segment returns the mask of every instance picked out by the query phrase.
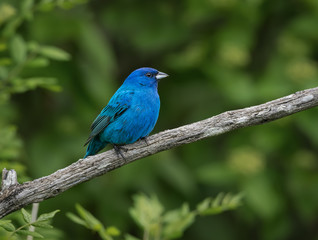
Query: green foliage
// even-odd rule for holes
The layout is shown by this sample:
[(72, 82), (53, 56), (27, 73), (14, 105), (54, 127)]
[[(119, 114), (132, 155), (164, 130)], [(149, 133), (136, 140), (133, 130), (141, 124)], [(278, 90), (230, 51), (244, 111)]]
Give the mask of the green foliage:
[[(60, 91), (61, 87), (58, 83), (56, 78), (43, 75), (30, 74), (30, 70), (35, 70), (48, 67), (52, 61), (65, 61), (70, 60), (70, 55), (65, 51), (54, 46), (41, 45), (35, 41), (30, 41), (24, 36), (20, 35), (21, 26), (27, 22), (33, 20), (34, 13), (40, 9), (46, 1), (22, 0), (24, 1), (1, 1), (0, 6), (0, 110), (1, 114), (0, 123), (0, 168), (15, 169), (18, 175), (19, 181), (22, 182), (29, 179), (26, 175), (26, 167), (22, 164), (12, 160), (18, 160), (21, 156), (23, 142), (17, 133), (17, 127), (11, 123), (13, 113), (12, 109), (13, 105), (10, 101), (12, 96), (19, 93), (23, 93), (41, 87), (53, 91)], [(22, 209), (21, 212), (23, 219), (22, 226), (16, 228), (13, 224), (11, 220), (0, 220), (0, 227), (10, 233), (7, 237), (10, 239), (28, 235), (39, 238), (44, 238), (38, 231), (29, 231), (28, 229), (31, 225), (37, 229), (45, 229), (52, 228), (49, 222), (59, 210), (54, 211), (50, 213), (40, 215), (36, 221), (31, 221), (31, 216), (26, 210)], [(72, 6), (81, 1), (48, 1), (61, 7)]]
[(148, 197), (142, 194), (136, 195), (134, 197), (134, 206), (130, 210), (131, 215), (135, 221), (144, 231), (144, 236), (149, 236), (148, 239), (169, 239), (180, 238), (188, 227), (193, 224), (197, 215), (212, 215), (219, 214), (227, 210), (232, 210), (237, 208), (241, 203), (241, 195), (237, 195), (225, 194), (219, 193), (215, 199), (207, 198), (197, 205), (196, 210), (191, 211), (188, 204), (184, 203), (180, 208), (164, 212), (164, 208), (155, 196)]
[(16, 34), (12, 38), (7, 40), (8, 41), (3, 44), (10, 47), (8, 49), (4, 48), (3, 51), (8, 50), (3, 59), (1, 68), (2, 76), (2, 83), (0, 86), (1, 94), (0, 99), (8, 99), (5, 94), (10, 95), (15, 93), (19, 93), (35, 89), (35, 88), (40, 87), (46, 88), (52, 90), (59, 91), (60, 89), (55, 78), (49, 77), (36, 76), (28, 77), (23, 73), (29, 69), (27, 68), (40, 68), (47, 67), (50, 63), (50, 59), (54, 60), (63, 61), (70, 59), (70, 55), (63, 50), (52, 46), (42, 46), (35, 42), (26, 42), (20, 35)]
[[(33, 90), (39, 87), (45, 88), (54, 91), (60, 91), (61, 87), (57, 84), (57, 79), (53, 77), (31, 75), (31, 78), (27, 72), (31, 68), (44, 68), (48, 66), (52, 60), (64, 61), (70, 59), (70, 55), (62, 49), (52, 46), (43, 46), (34, 41), (27, 41), (19, 32), (19, 28), (24, 22), (32, 20), (34, 13), (38, 8), (38, 6), (43, 4), (47, 1), (43, 1), (36, 3), (32, 0), (24, 0), (17, 4), (6, 2), (0, 3), (0, 13), (2, 13), (0, 19), (0, 25), (3, 25), (0, 34), (0, 108), (2, 112), (6, 112), (10, 107), (9, 102), (11, 95), (28, 91)], [(21, 147), (21, 141), (16, 134), (16, 127), (9, 124), (9, 120), (4, 116), (0, 121), (0, 148), (1, 152), (0, 156), (0, 160), (9, 160), (18, 158)], [(68, 1), (58, 1), (61, 2), (70, 2)], [(53, 3), (54, 1), (49, 1)]]
[[(233, 210), (239, 207), (241, 204), (242, 194), (233, 195), (229, 193), (227, 194), (219, 193), (215, 199), (207, 198), (197, 205), (196, 209), (191, 211), (188, 204), (184, 203), (180, 208), (164, 212), (166, 211), (155, 195), (149, 197), (143, 194), (138, 194), (133, 197), (134, 203), (133, 207), (129, 211), (131, 216), (138, 225), (143, 231), (143, 239), (146, 240), (164, 240), (180, 238), (188, 227), (193, 224), (197, 215), (216, 215), (228, 210)], [(115, 227), (113, 226), (105, 228), (102, 223), (80, 205), (76, 203), (76, 209), (79, 217), (72, 213), (67, 213), (67, 216), (74, 222), (98, 233), (101, 238), (105, 240), (111, 240), (115, 237), (120, 235), (120, 231)], [(127, 240), (136, 240), (140, 239), (126, 233), (125, 238)]]
[(79, 216), (76, 215), (72, 213), (67, 213), (67, 217), (72, 220), (72, 221), (85, 227), (93, 231), (98, 233), (101, 238), (105, 240), (113, 240), (114, 238), (115, 237), (120, 235), (120, 232), (116, 227), (112, 226), (106, 228), (102, 223), (89, 212), (82, 207), (81, 205), (77, 204), (76, 205), (76, 209)]
[(202, 201), (197, 207), (197, 212), (201, 215), (212, 215), (221, 213), (228, 210), (232, 210), (237, 208), (241, 205), (241, 201), (243, 196), (242, 194), (233, 195), (230, 193), (225, 194), (223, 193), (219, 193), (214, 199), (210, 198), (208, 198)]
[[(23, 208), (21, 209), (22, 221), (22, 225), (18, 227), (16, 227), (13, 225), (11, 220), (0, 220), (0, 228), (4, 229), (7, 233), (7, 238), (5, 239), (25, 239), (25, 236), (32, 236), (36, 238), (44, 238), (44, 236), (38, 232), (40, 228), (41, 229), (49, 229), (54, 227), (50, 224), (50, 222), (58, 211), (60, 210), (56, 210), (52, 212), (48, 213), (42, 214), (34, 221), (32, 221), (32, 218), (30, 213)], [(29, 228), (31, 226), (35, 227), (34, 231), (30, 231)]]

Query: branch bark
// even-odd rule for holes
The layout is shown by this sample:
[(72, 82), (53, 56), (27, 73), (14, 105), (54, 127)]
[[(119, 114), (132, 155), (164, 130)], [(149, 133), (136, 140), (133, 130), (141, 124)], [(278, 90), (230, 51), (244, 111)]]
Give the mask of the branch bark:
[(185, 144), (197, 141), (201, 139), (222, 134), (236, 129), (266, 123), (314, 107), (318, 105), (318, 87), (297, 92), (293, 94), (259, 105), (237, 110), (225, 112), (211, 118), (173, 129), (164, 131), (148, 137), (147, 142), (141, 141), (125, 146), (126, 151), (124, 153), (126, 160), (123, 159), (112, 150), (84, 159), (80, 159), (76, 162), (47, 176), (20, 184), (16, 180), (16, 175), (14, 170), (3, 170), (2, 187), (0, 194), (0, 218), (29, 204), (42, 201), (49, 198), (55, 197), (68, 189), (78, 184), (89, 180), (141, 158)]

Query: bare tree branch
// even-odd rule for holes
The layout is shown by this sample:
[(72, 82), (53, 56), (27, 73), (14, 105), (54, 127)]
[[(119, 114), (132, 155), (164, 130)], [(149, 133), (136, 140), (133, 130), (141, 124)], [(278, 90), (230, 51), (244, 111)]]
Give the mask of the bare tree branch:
[(312, 108), (318, 105), (318, 88), (312, 88), (259, 105), (237, 110), (225, 112), (216, 116), (194, 123), (170, 130), (167, 130), (151, 136), (147, 138), (147, 142), (141, 141), (125, 146), (126, 151), (124, 153), (126, 161), (119, 156), (112, 150), (85, 159), (81, 159), (74, 163), (47, 176), (20, 184), (16, 182), (16, 174), (14, 170), (3, 170), (2, 185), (2, 190), (0, 193), (0, 218), (29, 204), (42, 201), (56, 196), (70, 188), (80, 183), (84, 182), (136, 160), (177, 146), (197, 141), (201, 139), (222, 134), (239, 128), (266, 123), (307, 109)]

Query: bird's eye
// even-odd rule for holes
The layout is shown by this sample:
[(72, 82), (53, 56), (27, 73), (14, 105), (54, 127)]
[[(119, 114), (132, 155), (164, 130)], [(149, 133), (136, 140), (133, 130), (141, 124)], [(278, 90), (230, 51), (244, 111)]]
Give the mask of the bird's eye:
[(152, 75), (152, 74), (148, 72), (149, 73), (146, 73), (147, 78), (148, 77), (151, 77)]

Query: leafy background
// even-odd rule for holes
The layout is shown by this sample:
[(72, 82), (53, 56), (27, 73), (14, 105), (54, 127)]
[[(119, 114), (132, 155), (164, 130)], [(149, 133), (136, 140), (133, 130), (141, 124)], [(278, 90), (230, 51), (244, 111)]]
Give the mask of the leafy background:
[[(318, 2), (314, 0), (203, 0), (169, 1), (123, 0), (119, 1), (49, 0), (0, 0), (0, 167), (16, 168), (22, 181), (43, 176), (70, 164), (83, 156), (85, 150), (82, 146), (88, 136), (90, 124), (128, 74), (140, 66), (151, 66), (167, 73), (171, 76), (160, 83), (161, 111), (155, 132), (194, 122), (228, 110), (241, 108), (265, 102), (303, 89), (317, 86), (318, 36)], [(40, 212), (50, 212), (56, 209), (62, 210), (55, 218), (54, 225), (59, 231), (52, 233), (51, 239), (91, 239), (92, 233), (70, 221), (64, 213), (75, 210), (75, 203), (79, 203), (91, 212), (104, 224), (117, 226), (124, 232), (139, 235), (139, 230), (130, 218), (128, 209), (132, 205), (134, 193), (156, 194), (167, 209), (173, 209), (187, 201), (192, 206), (208, 196), (213, 196), (222, 191), (244, 193), (244, 205), (237, 210), (220, 215), (201, 218), (184, 233), (183, 239), (318, 239), (318, 161), (318, 109), (313, 109), (265, 125), (243, 129), (220, 136), (184, 146), (143, 159), (71, 189), (61, 195), (40, 204)]]

